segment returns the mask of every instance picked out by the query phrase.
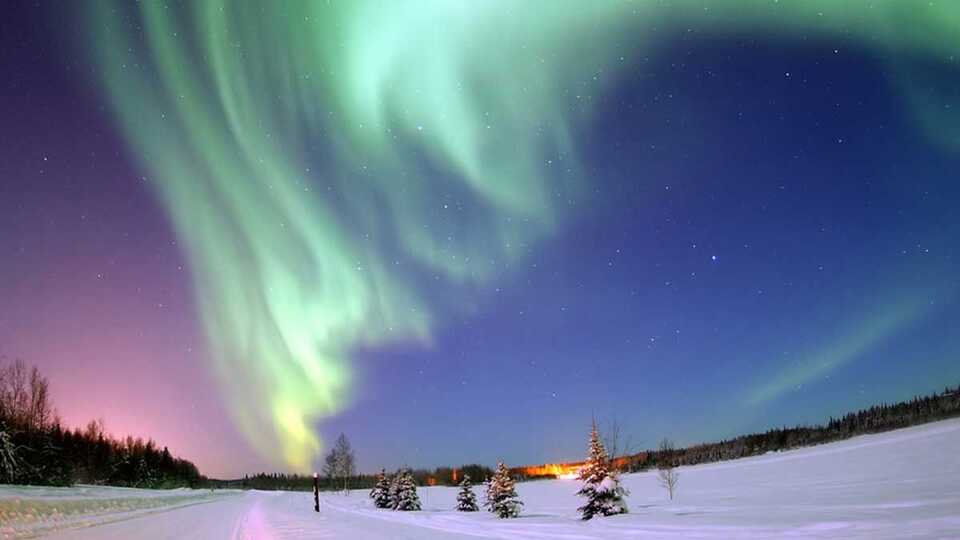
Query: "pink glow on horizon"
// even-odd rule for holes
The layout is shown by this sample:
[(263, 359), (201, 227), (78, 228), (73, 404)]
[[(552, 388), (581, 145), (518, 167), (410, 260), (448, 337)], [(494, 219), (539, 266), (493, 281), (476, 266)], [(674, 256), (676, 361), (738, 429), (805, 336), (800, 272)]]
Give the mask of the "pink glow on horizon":
[[(161, 296), (155, 286), (148, 292), (136, 285), (142, 263), (125, 259), (134, 255), (127, 252), (115, 259), (123, 262), (107, 272), (91, 261), (82, 261), (69, 267), (54, 266), (47, 272), (29, 276), (35, 287), (14, 287), (8, 304), (18, 306), (17, 316), (0, 321), (0, 355), (9, 360), (18, 359), (35, 366), (50, 380), (52, 401), (65, 427), (82, 428), (92, 420), (103, 419), (107, 432), (118, 438), (130, 436), (154, 440), (159, 447), (167, 446), (173, 454), (196, 463), (202, 474), (218, 478), (235, 478), (264, 468), (232, 427), (216, 387), (205, 366), (202, 336), (197, 335), (195, 319), (185, 286), (170, 284)], [(79, 282), (68, 290), (53, 283), (66, 277)], [(232, 449), (225, 456), (223, 448)]]

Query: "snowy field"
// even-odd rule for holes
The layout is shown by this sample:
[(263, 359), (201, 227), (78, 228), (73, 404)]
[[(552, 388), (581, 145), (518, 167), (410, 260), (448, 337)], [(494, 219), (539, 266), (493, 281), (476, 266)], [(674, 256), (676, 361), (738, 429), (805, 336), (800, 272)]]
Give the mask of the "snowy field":
[(586, 540), (591, 539), (694, 538), (960, 538), (960, 420), (950, 420), (878, 435), (864, 436), (838, 443), (722, 463), (681, 468), (677, 499), (671, 503), (651, 472), (624, 476), (624, 484), (630, 491), (630, 514), (584, 522), (577, 520), (577, 482), (568, 480), (544, 481), (517, 484), (526, 508), (520, 519), (499, 520), (487, 513), (466, 514), (452, 511), (457, 489), (440, 487), (419, 489), (425, 511), (408, 513), (373, 509), (365, 492), (323, 496), (321, 514), (313, 513), (312, 494), (268, 492), (150, 491), (107, 488), (55, 489), (0, 487), (0, 536), (13, 538), (50, 533), (50, 539), (248, 539), (269, 540), (295, 538), (386, 539), (439, 539), (474, 538)]

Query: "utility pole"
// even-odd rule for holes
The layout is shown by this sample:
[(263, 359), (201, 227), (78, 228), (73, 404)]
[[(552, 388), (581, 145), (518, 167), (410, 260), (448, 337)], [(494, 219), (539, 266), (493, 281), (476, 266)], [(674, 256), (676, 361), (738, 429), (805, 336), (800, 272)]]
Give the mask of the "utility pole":
[(319, 480), (318, 473), (314, 472), (313, 482), (314, 492), (315, 512), (320, 512), (319, 503)]

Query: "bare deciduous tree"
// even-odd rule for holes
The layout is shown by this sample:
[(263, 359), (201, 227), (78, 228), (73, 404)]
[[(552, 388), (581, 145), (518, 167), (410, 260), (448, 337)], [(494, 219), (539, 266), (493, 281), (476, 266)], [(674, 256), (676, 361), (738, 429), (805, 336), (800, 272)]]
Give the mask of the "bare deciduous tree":
[(53, 419), (54, 414), (51, 407), (49, 397), (49, 384), (47, 379), (41, 375), (37, 367), (32, 367), (30, 373), (30, 378), (29, 382), (30, 392), (28, 418), (29, 425), (35, 429), (42, 429), (48, 426)]
[(660, 443), (659, 447), (658, 464), (658, 478), (660, 485), (668, 490), (670, 500), (673, 500), (679, 476), (674, 467), (674, 443), (665, 437)]
[(622, 460), (618, 462), (617, 458), (629, 455), (633, 453), (633, 448), (630, 438), (624, 436), (622, 427), (618, 418), (614, 415), (605, 431), (604, 444), (609, 456), (609, 462), (610, 469), (618, 473), (627, 472), (624, 470), (626, 463)]
[(84, 430), (84, 437), (91, 441), (102, 440), (106, 434), (105, 422), (103, 418), (89, 421)]
[(345, 493), (348, 493), (350, 478), (356, 474), (354, 453), (345, 435), (341, 433), (336, 442), (334, 447), (325, 458), (324, 475), (339, 484), (341, 481)]
[(36, 366), (28, 369), (24, 362), (19, 359), (6, 366), (0, 366), (0, 418), (20, 427), (33, 430), (43, 429), (53, 422), (55, 414), (49, 400), (49, 384), (46, 378), (42, 376)]

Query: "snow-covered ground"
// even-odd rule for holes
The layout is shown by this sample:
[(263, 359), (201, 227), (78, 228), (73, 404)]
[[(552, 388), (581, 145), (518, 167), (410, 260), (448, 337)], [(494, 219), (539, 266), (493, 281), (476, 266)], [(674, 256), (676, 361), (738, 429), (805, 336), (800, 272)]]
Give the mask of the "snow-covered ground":
[[(50, 538), (73, 539), (142, 539), (163, 538), (276, 540), (294, 538), (393, 539), (436, 540), (462, 538), (541, 539), (694, 538), (960, 538), (960, 420), (951, 420), (832, 444), (728, 462), (681, 468), (677, 500), (670, 502), (652, 472), (624, 476), (624, 484), (630, 491), (630, 514), (584, 522), (577, 519), (576, 481), (564, 480), (531, 482), (517, 485), (525, 506), (520, 519), (500, 520), (484, 512), (467, 514), (453, 511), (456, 488), (420, 488), (425, 511), (406, 513), (372, 509), (365, 492), (323, 496), (321, 514), (313, 513), (312, 494), (268, 492), (217, 493), (184, 490), (164, 493), (103, 488), (47, 489), (0, 487), (0, 529), (9, 535), (57, 530)], [(45, 508), (23, 517), (26, 508)], [(91, 526), (107, 519), (115, 522)]]
[(240, 491), (220, 491), (180, 489), (168, 490), (151, 490), (96, 486), (80, 486), (69, 488), (18, 486), (0, 486), (0, 538), (28, 538), (67, 528), (89, 527), (196, 504), (212, 502), (230, 495), (240, 495)]

